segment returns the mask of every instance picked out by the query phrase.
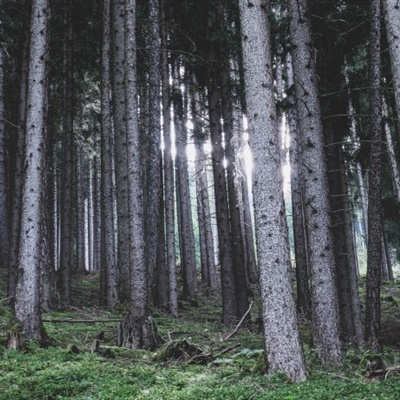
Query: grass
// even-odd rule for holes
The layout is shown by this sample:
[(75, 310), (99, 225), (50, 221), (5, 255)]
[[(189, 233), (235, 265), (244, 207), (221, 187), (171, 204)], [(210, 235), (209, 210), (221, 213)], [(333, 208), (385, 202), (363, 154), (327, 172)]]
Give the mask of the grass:
[[(262, 351), (262, 337), (255, 322), (227, 341), (222, 341), (231, 331), (220, 325), (220, 306), (215, 299), (200, 299), (198, 308), (184, 308), (179, 319), (172, 319), (166, 313), (155, 309), (152, 313), (157, 322), (160, 334), (167, 344), (173, 341), (186, 341), (209, 357), (204, 365), (194, 363), (195, 358), (188, 357), (185, 361), (161, 357), (162, 348), (155, 352), (119, 348), (115, 346), (116, 321), (92, 324), (79, 324), (46, 322), (45, 327), (53, 342), (52, 346), (43, 350), (34, 343), (28, 343), (25, 353), (5, 349), (5, 328), (11, 312), (4, 304), (0, 304), (0, 400), (102, 399), (143, 400), (218, 400), (265, 399), (294, 400), (367, 399), (396, 400), (400, 398), (400, 373), (395, 371), (382, 380), (372, 381), (365, 377), (365, 358), (368, 353), (353, 349), (346, 351), (343, 367), (328, 370), (322, 369), (306, 339), (304, 346), (310, 378), (302, 384), (293, 384), (282, 374), (264, 374), (259, 372), (259, 362)], [(93, 306), (80, 308), (78, 300), (75, 307), (63, 312), (53, 312), (44, 316), (45, 320), (58, 319), (113, 319), (122, 317), (118, 311), (103, 310)], [(383, 310), (388, 320), (390, 313), (398, 314), (399, 283), (387, 285), (383, 288), (385, 297)], [(105, 358), (90, 352), (91, 344), (102, 331), (104, 336), (102, 347), (111, 349), (114, 358)], [(400, 353), (396, 347), (386, 348), (382, 355), (387, 365), (400, 365)], [(86, 295), (88, 289), (96, 291), (92, 276), (80, 282), (75, 288), (79, 300), (79, 286)], [(80, 350), (77, 354), (70, 352), (69, 347), (73, 344)], [(302, 327), (302, 337), (309, 338), (308, 330)]]

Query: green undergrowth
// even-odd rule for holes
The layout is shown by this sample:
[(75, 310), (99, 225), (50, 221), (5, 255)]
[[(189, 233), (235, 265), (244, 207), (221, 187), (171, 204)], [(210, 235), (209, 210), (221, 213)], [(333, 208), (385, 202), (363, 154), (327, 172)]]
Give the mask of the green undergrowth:
[[(371, 355), (365, 351), (350, 349), (345, 353), (342, 367), (327, 370), (321, 367), (310, 343), (309, 326), (302, 324), (301, 332), (310, 378), (305, 383), (293, 384), (282, 374), (267, 374), (263, 372), (263, 342), (257, 320), (258, 311), (254, 305), (251, 322), (230, 337), (235, 328), (225, 328), (220, 324), (221, 306), (216, 298), (199, 298), (196, 304), (181, 304), (180, 317), (174, 320), (164, 311), (153, 309), (152, 313), (164, 343), (157, 351), (133, 350), (116, 347), (115, 338), (119, 319), (123, 317), (123, 309), (103, 310), (93, 305), (84, 307), (77, 303), (68, 310), (54, 312), (43, 315), (46, 330), (51, 339), (51, 345), (47, 348), (41, 348), (33, 342), (27, 343), (24, 353), (5, 349), (6, 330), (0, 329), (0, 400), (102, 399), (143, 400), (249, 400), (253, 399), (306, 400), (368, 399), (395, 400), (400, 399), (400, 372), (394, 368), (386, 376), (376, 380), (367, 378), (366, 361)], [(383, 295), (385, 319), (389, 312), (396, 316), (399, 296), (398, 283), (384, 286)], [(381, 356), (386, 366), (400, 366), (400, 353), (397, 347), (386, 347)], [(0, 304), (0, 328), (6, 326), (11, 314), (7, 306)], [(107, 358), (90, 351), (95, 339), (101, 339), (100, 348), (109, 350)], [(82, 278), (82, 288), (96, 291), (94, 276)]]

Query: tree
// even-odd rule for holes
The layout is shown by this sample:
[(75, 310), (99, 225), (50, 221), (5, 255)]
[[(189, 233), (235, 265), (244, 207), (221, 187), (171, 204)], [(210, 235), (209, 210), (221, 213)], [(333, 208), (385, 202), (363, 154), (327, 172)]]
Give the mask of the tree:
[(370, 93), (369, 97), (370, 105), (370, 155), (368, 175), (368, 231), (366, 301), (365, 332), (367, 344), (374, 350), (379, 350), (380, 346), (380, 295), (382, 252), (382, 225), (381, 184), (381, 173), (382, 169), (381, 162), (382, 132), (382, 99), (380, 87), (381, 81), (380, 36), (380, 23), (381, 9), (379, 0), (370, 0), (369, 5), (370, 34), (369, 43), (369, 81)]
[(312, 328), (314, 345), (324, 365), (336, 365), (340, 363), (341, 353), (341, 345), (339, 337), (339, 322), (337, 298), (334, 276), (335, 261), (330, 226), (327, 173), (324, 154), (323, 131), (317, 84), (314, 51), (311, 38), (311, 29), (308, 14), (308, 2), (304, 0), (288, 0), (288, 9), (290, 36), (292, 46), (293, 64), (296, 95), (303, 170), (301, 174), (303, 180), (305, 212), (309, 249), (311, 276), (312, 319)]
[(47, 93), (46, 68), (48, 45), (48, 29), (49, 5), (47, 0), (32, 0), (29, 67), (25, 150), (24, 155), (25, 169), (22, 202), (21, 233), (19, 255), (18, 279), (15, 302), (15, 315), (22, 326), (27, 339), (43, 339), (43, 329), (41, 321), (40, 298), (40, 270), (41, 248), (41, 194), (43, 187), (43, 174), (45, 147), (44, 133), (46, 97)]
[[(7, 264), (8, 254), (8, 223), (9, 219), (7, 209), (7, 199), (6, 195), (7, 191), (6, 164), (6, 143), (4, 115), (5, 109), (4, 99), (5, 69), (5, 51), (2, 43), (0, 41), (0, 220), (3, 221), (0, 227), (0, 268), (4, 268)], [(0, 38), (3, 36), (1, 26), (0, 27)]]
[(270, 371), (283, 371), (294, 381), (306, 380), (306, 371), (300, 343), (295, 306), (290, 279), (290, 259), (282, 189), (282, 183), (280, 149), (280, 141), (277, 127), (272, 74), (269, 24), (267, 16), (267, 2), (258, 0), (251, 3), (241, 0), (239, 3), (240, 11), (244, 70), (247, 110), (255, 167), (253, 178), (253, 184), (257, 248), (260, 278), (262, 314), (264, 327), (266, 355), (268, 359), (268, 363)]
[(395, 97), (397, 113), (397, 117), (399, 118), (400, 112), (400, 54), (399, 50), (400, 40), (400, 26), (398, 22), (400, 18), (400, 6), (398, 0), (382, 0), (386, 27), (387, 40), (388, 40), (391, 65), (391, 69), (393, 81), (393, 85)]

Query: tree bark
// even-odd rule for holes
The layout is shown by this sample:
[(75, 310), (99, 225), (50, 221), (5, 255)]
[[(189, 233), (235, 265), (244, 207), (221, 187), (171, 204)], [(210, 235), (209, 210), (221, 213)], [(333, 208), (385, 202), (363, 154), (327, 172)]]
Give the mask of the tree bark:
[(337, 298), (334, 275), (335, 265), (333, 244), (330, 229), (331, 222), (329, 212), (328, 186), (324, 150), (322, 121), (318, 94), (314, 50), (312, 44), (310, 22), (307, 15), (308, 5), (307, 0), (288, 0), (288, 7), (290, 35), (292, 45), (293, 63), (301, 145), (303, 168), (302, 175), (304, 191), (304, 200), (308, 242), (309, 246), (311, 274), (312, 320), (312, 326), (314, 346), (324, 365), (338, 365), (341, 361), (341, 345), (339, 335), (339, 322)]
[(368, 177), (368, 196), (369, 200), (368, 205), (368, 236), (367, 259), (366, 303), (365, 326), (365, 332), (367, 344), (370, 348), (376, 351), (380, 349), (380, 338), (381, 334), (380, 315), (380, 293), (382, 254), (381, 187), (381, 151), (382, 131), (381, 127), (382, 117), (382, 100), (380, 87), (381, 81), (380, 38), (380, 19), (381, 13), (379, 0), (370, 0), (370, 8), (369, 12), (370, 24), (369, 63), (370, 108), (370, 138), (371, 142), (370, 149), (370, 155)]
[(22, 200), (21, 233), (19, 254), (18, 281), (15, 302), (15, 315), (23, 327), (25, 337), (29, 339), (44, 339), (44, 333), (41, 320), (40, 299), (40, 281), (41, 235), (41, 197), (43, 186), (43, 162), (45, 151), (44, 122), (47, 90), (46, 83), (46, 65), (48, 46), (48, 33), (49, 5), (47, 0), (33, 0), (32, 4), (30, 50), (28, 84), (26, 134), (24, 157), (25, 163), (24, 186)]
[(264, 342), (270, 371), (283, 371), (294, 381), (304, 381), (307, 375), (300, 343), (296, 314), (290, 279), (290, 261), (288, 235), (283, 200), (280, 148), (280, 143), (273, 90), (273, 80), (269, 25), (266, 2), (258, 0), (251, 3), (243, 0), (239, 2), (242, 36), (242, 42), (247, 111), (254, 163), (253, 187), (258, 261), (260, 273), (261, 301), (264, 330)]

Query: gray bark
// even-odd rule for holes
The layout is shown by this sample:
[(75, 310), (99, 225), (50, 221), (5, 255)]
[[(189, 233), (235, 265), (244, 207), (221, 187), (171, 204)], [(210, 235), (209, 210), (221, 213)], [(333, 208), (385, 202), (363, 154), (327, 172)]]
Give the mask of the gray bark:
[[(397, 118), (400, 118), (400, 53), (399, 49), (400, 45), (400, 5), (398, 0), (384, 0), (382, 1), (385, 20), (387, 37), (389, 48), (394, 92), (396, 104)], [(398, 128), (400, 125), (398, 122)]]
[(68, 306), (71, 301), (71, 276), (73, 265), (73, 159), (73, 64), (72, 66), (73, 51), (72, 0), (65, 0), (66, 14), (65, 18), (66, 26), (66, 36), (64, 44), (64, 71), (65, 75), (64, 86), (64, 115), (63, 140), (62, 144), (63, 150), (60, 205), (61, 212), (60, 221), (60, 261), (59, 274), (61, 298), (63, 303)]
[(239, 1), (242, 35), (242, 43), (247, 110), (254, 163), (253, 188), (258, 261), (260, 273), (261, 301), (266, 354), (270, 371), (284, 371), (292, 381), (302, 381), (306, 379), (306, 371), (300, 343), (295, 305), (290, 280), (290, 265), (289, 246), (283, 199), (279, 133), (277, 127), (277, 120), (273, 90), (273, 77), (272, 73), (269, 22), (267, 16), (267, 2), (257, 0), (250, 5), (246, 0)]
[(314, 50), (312, 46), (310, 22), (307, 15), (308, 4), (306, 0), (288, 0), (288, 10), (293, 59), (293, 64), (299, 123), (299, 129), (303, 167), (302, 176), (303, 180), (305, 213), (310, 256), (312, 311), (312, 326), (314, 346), (324, 365), (336, 365), (341, 363), (341, 346), (339, 336), (339, 322), (337, 298), (334, 275), (335, 264), (334, 253), (330, 228), (331, 223), (329, 213), (328, 187), (324, 149), (322, 123), (318, 94)]
[[(4, 90), (5, 54), (4, 48), (2, 44), (0, 44), (0, 221), (2, 221), (0, 225), (0, 268), (5, 268), (8, 263), (9, 235), (8, 236), (9, 220), (7, 206), (7, 198), (6, 194), (8, 193), (7, 187), (6, 168), (6, 150), (4, 113), (5, 109), (4, 96)], [(1, 33), (1, 26), (0, 31)]]
[(114, 207), (113, 172), (113, 165), (112, 161), (113, 155), (113, 140), (112, 142), (113, 132), (111, 110), (111, 101), (110, 97), (111, 87), (110, 54), (111, 46), (110, 28), (111, 16), (110, 0), (104, 0), (103, 5), (103, 23), (101, 79), (101, 172), (101, 194), (100, 198), (101, 220), (100, 275), (100, 305), (113, 307), (118, 300), (117, 262), (115, 244)]
[(74, 159), (76, 191), (75, 196), (75, 204), (74, 211), (75, 209), (76, 241), (76, 264), (74, 268), (77, 272), (81, 273), (85, 271), (85, 204), (85, 193), (84, 160), (83, 141), (79, 138), (74, 139)]
[(129, 220), (128, 197), (128, 179), (127, 146), (125, 112), (125, 102), (124, 83), (125, 79), (124, 62), (124, 28), (125, 8), (124, 1), (113, 1), (112, 6), (113, 59), (112, 66), (113, 104), (113, 115), (115, 142), (115, 164), (117, 204), (118, 248), (117, 246), (119, 289), (119, 301), (123, 303), (129, 302), (130, 298), (130, 288), (129, 283), (131, 279), (129, 265)]
[(24, 156), (25, 165), (24, 184), (22, 198), (21, 233), (19, 253), (18, 278), (15, 301), (15, 317), (21, 322), (26, 339), (43, 339), (43, 329), (41, 320), (40, 299), (40, 281), (41, 235), (41, 199), (43, 187), (43, 173), (45, 148), (44, 125), (47, 89), (46, 84), (46, 65), (48, 46), (48, 31), (49, 5), (47, 0), (32, 0), (31, 29), (27, 102), (26, 137)]
[(171, 118), (170, 103), (169, 66), (168, 61), (167, 40), (165, 10), (165, 0), (162, 3), (162, 21), (163, 21), (161, 33), (162, 53), (162, 102), (164, 146), (164, 188), (165, 218), (166, 258), (169, 288), (169, 311), (173, 316), (178, 316), (178, 296), (177, 287), (176, 264), (175, 233), (175, 215), (174, 208), (175, 201), (174, 186), (174, 168), (172, 156)]
[(380, 38), (380, 17), (381, 13), (379, 0), (370, 0), (370, 8), (369, 12), (370, 25), (369, 62), (370, 109), (370, 138), (371, 142), (370, 149), (370, 155), (368, 177), (368, 230), (366, 300), (365, 329), (366, 340), (369, 347), (376, 351), (380, 349), (380, 337), (381, 333), (380, 320), (380, 292), (381, 276), (382, 254), (381, 175), (382, 168), (381, 161), (381, 153), (382, 131), (381, 127), (382, 119), (382, 100), (380, 88), (381, 81)]

